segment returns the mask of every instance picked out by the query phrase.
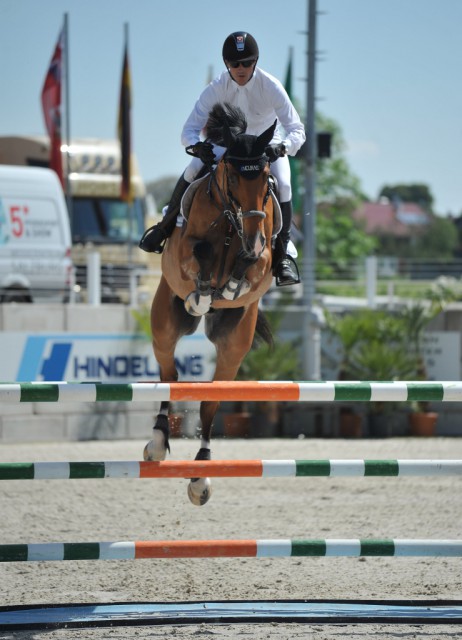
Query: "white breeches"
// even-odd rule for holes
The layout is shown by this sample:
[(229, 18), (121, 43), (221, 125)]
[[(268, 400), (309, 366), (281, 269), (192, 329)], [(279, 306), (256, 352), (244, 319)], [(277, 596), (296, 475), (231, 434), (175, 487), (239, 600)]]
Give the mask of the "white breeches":
[[(271, 164), (271, 172), (276, 179), (278, 184), (279, 200), (282, 203), (291, 201), (292, 197), (291, 184), (291, 175), (289, 157), (285, 156), (278, 159)], [(185, 170), (184, 175), (184, 179), (189, 182), (193, 182), (203, 165), (202, 161), (198, 158), (193, 158)], [(226, 149), (215, 145), (214, 150), (216, 158), (221, 158)]]

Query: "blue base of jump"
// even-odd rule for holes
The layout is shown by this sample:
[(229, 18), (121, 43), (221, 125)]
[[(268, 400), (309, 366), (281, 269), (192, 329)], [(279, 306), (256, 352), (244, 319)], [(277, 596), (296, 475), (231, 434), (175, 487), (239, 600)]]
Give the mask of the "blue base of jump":
[(342, 600), (312, 601), (301, 600), (293, 601), (277, 601), (235, 601), (189, 602), (84, 604), (70, 605), (40, 605), (0, 607), (0, 631), (92, 627), (138, 626), (147, 625), (178, 625), (208, 623), (268, 623), (272, 622), (289, 623), (369, 623), (420, 624), (462, 624), (462, 601), (417, 601), (411, 600), (389, 601), (348, 601)]

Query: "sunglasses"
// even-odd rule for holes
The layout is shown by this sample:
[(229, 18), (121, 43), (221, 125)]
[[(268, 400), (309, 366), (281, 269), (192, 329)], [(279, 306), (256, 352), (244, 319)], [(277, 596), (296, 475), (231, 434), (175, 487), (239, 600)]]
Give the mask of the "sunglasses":
[(241, 65), (245, 68), (249, 68), (250, 67), (256, 63), (256, 59), (252, 59), (252, 60), (229, 62), (228, 63), (231, 68), (236, 69)]

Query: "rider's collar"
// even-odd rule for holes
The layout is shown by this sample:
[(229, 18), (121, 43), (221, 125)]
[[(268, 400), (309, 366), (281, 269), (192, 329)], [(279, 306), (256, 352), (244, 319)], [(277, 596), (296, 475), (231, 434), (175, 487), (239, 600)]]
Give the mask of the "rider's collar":
[(230, 70), (228, 68), (228, 72), (229, 76), (233, 82), (237, 85), (238, 88), (242, 89), (249, 86), (256, 75), (256, 69), (257, 67), (255, 65), (254, 71), (252, 75), (247, 82), (243, 85), (239, 85), (234, 79), (231, 74)]

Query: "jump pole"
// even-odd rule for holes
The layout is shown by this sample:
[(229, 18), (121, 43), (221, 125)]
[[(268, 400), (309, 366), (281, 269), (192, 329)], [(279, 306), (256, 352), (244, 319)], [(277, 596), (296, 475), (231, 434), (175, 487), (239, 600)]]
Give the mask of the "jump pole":
[(314, 402), (351, 401), (368, 402), (395, 402), (418, 401), (441, 402), (462, 402), (462, 382), (447, 381), (437, 382), (416, 381), (398, 382), (358, 382), (354, 381), (330, 382), (277, 382), (255, 381), (228, 381), (226, 382), (178, 382), (172, 383), (150, 382), (136, 382), (124, 384), (60, 382), (34, 382), (0, 383), (0, 402), (10, 403), (37, 402), (143, 402), (170, 401), (291, 401)]
[(298, 539), (267, 540), (256, 540), (140, 541), (65, 543), (11, 544), (0, 545), (0, 562), (18, 562), (80, 560), (126, 560), (149, 559), (247, 557), (267, 558), (286, 557), (358, 557), (362, 556), (455, 557), (462, 557), (462, 540), (394, 539)]
[(353, 460), (319, 459), (321, 460), (224, 460), (202, 461), (173, 461), (151, 462), (146, 461), (36, 462), (0, 463), (0, 480), (52, 480), (75, 479), (190, 478), (211, 477), (238, 477), (242, 478), (257, 477), (267, 478), (272, 477), (369, 477), (462, 476), (462, 460), (367, 460), (363, 459)]

